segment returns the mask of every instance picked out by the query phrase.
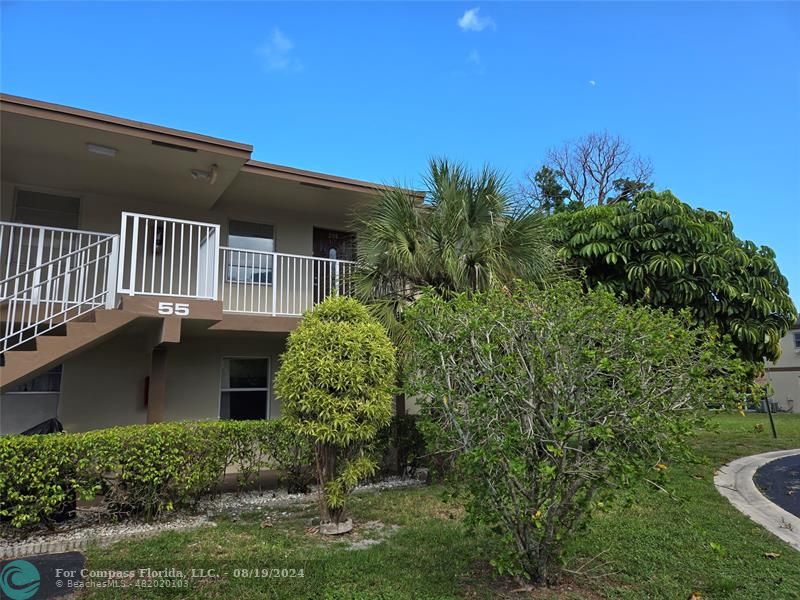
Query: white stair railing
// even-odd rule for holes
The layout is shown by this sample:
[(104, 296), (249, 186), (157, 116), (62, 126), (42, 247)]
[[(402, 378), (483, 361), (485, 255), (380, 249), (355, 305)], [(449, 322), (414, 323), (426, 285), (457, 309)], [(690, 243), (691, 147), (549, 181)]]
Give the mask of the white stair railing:
[(352, 290), (351, 277), (355, 262), (271, 252), (255, 251), (221, 246), (222, 259), (221, 296), (224, 311), (235, 313), (299, 316), (333, 293), (350, 294)]
[(156, 295), (217, 300), (220, 225), (134, 213), (122, 212), (120, 245), (122, 259), (118, 273), (118, 288), (120, 293), (132, 295)]
[(110, 234), (77, 231), (0, 222), (0, 318), (5, 324), (0, 334), (0, 352), (5, 352), (99, 307), (113, 308), (116, 295), (116, 271), (118, 262), (119, 236)]

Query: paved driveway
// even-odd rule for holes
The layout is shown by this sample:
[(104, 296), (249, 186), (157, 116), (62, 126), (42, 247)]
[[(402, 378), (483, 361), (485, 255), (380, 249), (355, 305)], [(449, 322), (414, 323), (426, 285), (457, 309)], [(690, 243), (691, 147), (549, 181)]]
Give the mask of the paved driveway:
[(800, 518), (800, 455), (782, 458), (765, 464), (756, 471), (753, 480), (761, 493), (783, 509)]

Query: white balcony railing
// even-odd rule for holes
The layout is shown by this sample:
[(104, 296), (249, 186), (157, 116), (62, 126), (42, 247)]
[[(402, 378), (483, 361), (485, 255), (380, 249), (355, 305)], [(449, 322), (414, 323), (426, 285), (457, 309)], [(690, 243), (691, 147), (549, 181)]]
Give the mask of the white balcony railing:
[(0, 323), (4, 323), (5, 332), (0, 331), (0, 353), (96, 308), (115, 308), (117, 294), (170, 296), (174, 297), (222, 300), (224, 312), (276, 316), (299, 316), (330, 295), (351, 293), (354, 262), (273, 252), (264, 252), (219, 246), (220, 225), (123, 212), (120, 235), (0, 222)]
[(97, 308), (113, 308), (116, 295), (116, 276), (119, 236), (112, 234), (87, 232), (0, 222), (0, 316), (5, 323), (0, 334), (0, 353), (11, 349)]
[(352, 287), (352, 275), (354, 262), (271, 252), (264, 252), (222, 247), (222, 264), (221, 298), (224, 311), (235, 313), (298, 316), (333, 293), (349, 294)]
[(118, 288), (120, 293), (132, 295), (154, 295), (193, 298), (217, 299), (220, 225), (133, 213), (122, 212), (120, 251), (121, 260), (118, 272)]

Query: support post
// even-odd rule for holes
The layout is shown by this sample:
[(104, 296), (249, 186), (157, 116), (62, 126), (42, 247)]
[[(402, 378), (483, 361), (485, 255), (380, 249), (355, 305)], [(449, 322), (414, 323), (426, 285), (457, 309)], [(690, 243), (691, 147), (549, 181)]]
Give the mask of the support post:
[(167, 351), (166, 347), (158, 346), (152, 349), (148, 394), (147, 413), (147, 424), (161, 422), (165, 420), (166, 399), (166, 367)]
[(777, 435), (770, 403), (769, 398), (765, 393), (765, 401), (767, 412), (769, 417), (772, 434), (773, 438), (777, 439)]
[(107, 271), (108, 269), (107, 280), (107, 286), (105, 300), (105, 308), (109, 310), (116, 308), (117, 277), (119, 261), (119, 236), (114, 235), (111, 240), (111, 250), (108, 259)]

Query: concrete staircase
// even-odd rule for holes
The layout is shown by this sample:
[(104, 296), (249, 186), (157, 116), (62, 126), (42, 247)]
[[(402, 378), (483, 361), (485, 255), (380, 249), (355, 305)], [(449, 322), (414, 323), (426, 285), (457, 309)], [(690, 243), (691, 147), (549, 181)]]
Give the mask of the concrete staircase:
[(118, 310), (96, 309), (34, 338), (2, 354), (2, 362), (0, 368), (0, 391), (4, 391), (16, 384), (46, 371), (74, 355), (102, 342), (116, 334), (122, 328), (136, 320), (140, 315)]

